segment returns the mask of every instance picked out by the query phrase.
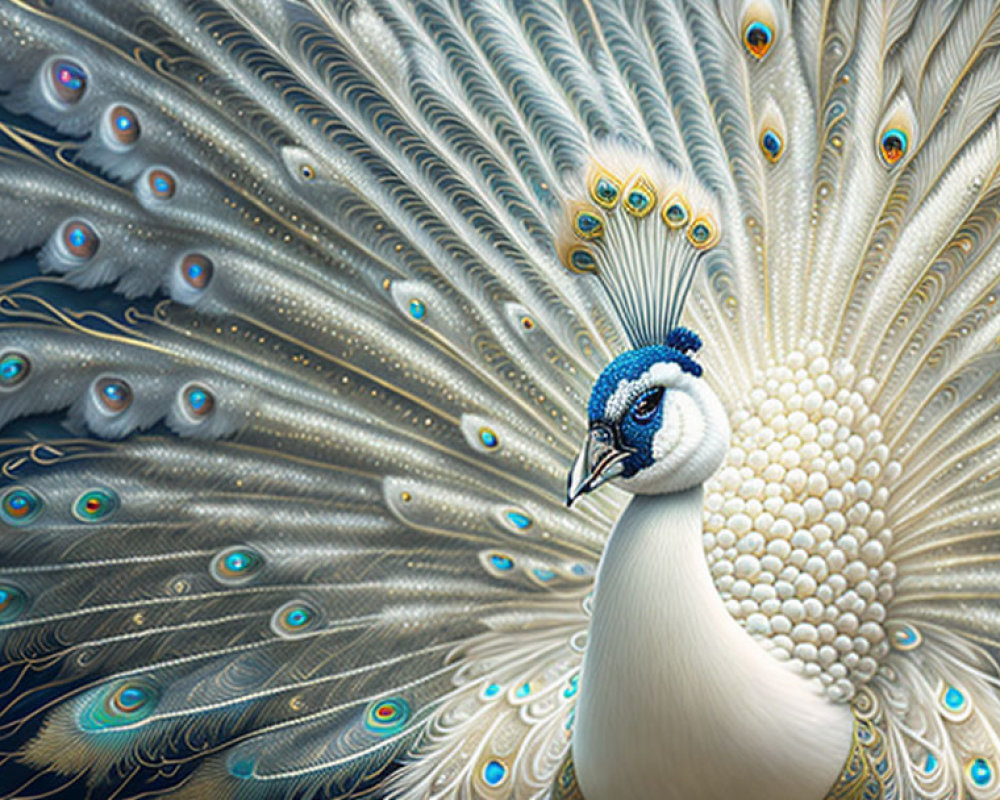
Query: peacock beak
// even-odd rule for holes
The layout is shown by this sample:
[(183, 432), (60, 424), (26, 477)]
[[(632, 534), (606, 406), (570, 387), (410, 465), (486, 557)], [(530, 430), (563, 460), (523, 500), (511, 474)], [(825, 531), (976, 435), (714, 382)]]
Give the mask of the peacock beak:
[(566, 502), (569, 507), (580, 495), (592, 491), (606, 482), (622, 474), (624, 470), (624, 460), (633, 452), (619, 444), (616, 429), (606, 423), (592, 423), (583, 446), (572, 467), (568, 477)]

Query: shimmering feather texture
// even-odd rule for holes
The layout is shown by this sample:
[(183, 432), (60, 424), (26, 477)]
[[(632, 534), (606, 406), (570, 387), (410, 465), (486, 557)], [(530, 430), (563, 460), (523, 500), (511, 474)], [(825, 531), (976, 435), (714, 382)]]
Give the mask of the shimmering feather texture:
[[(0, 257), (36, 248), (40, 273), (0, 294), (0, 425), (18, 425), (5, 443), (0, 508), (0, 796), (235, 798), (547, 798), (568, 754), (596, 565), (622, 498), (609, 488), (564, 508), (565, 473), (583, 431), (591, 381), (614, 353), (663, 340), (679, 320), (702, 336), (705, 376), (729, 408), (734, 440), (725, 466), (706, 486), (705, 549), (721, 600), (752, 637), (878, 727), (899, 798), (995, 797), (1000, 763), (998, 584), (1000, 267), (997, 254), (1000, 74), (1000, 13), (993, 1), (898, 2), (415, 0), (4, 0), (0, 19)], [(66, 414), (66, 434), (41, 436), (35, 414)]]

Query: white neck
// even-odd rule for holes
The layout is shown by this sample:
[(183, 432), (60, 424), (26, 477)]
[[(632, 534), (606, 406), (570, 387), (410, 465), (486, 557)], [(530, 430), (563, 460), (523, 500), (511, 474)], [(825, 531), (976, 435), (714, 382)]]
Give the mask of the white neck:
[(573, 751), (577, 775), (586, 800), (619, 800), (624, 797), (766, 800), (823, 800), (844, 767), (851, 743), (852, 719), (848, 706), (829, 703), (818, 685), (777, 660), (749, 636), (727, 612), (710, 577), (702, 546), (702, 490), (700, 486), (677, 494), (634, 497), (613, 530), (598, 572), (592, 619), (576, 715)]

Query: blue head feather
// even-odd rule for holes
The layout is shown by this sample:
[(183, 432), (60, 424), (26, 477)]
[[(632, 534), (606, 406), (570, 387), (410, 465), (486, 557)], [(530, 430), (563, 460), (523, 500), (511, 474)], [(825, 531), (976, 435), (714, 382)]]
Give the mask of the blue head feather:
[(598, 422), (603, 420), (608, 400), (615, 391), (622, 380), (635, 380), (642, 376), (650, 367), (657, 363), (677, 363), (682, 370), (696, 377), (702, 376), (702, 367), (688, 354), (698, 351), (702, 345), (700, 337), (688, 328), (678, 327), (670, 331), (664, 344), (649, 346), (625, 352), (619, 356), (604, 369), (594, 384), (588, 406), (588, 417), (591, 422)]
[(652, 415), (641, 420), (629, 413), (618, 419), (606, 419), (608, 402), (622, 381), (636, 381), (653, 366), (660, 363), (676, 363), (685, 372), (695, 377), (702, 376), (702, 367), (689, 355), (701, 348), (701, 339), (689, 329), (678, 327), (670, 331), (664, 344), (649, 346), (629, 351), (619, 356), (604, 369), (593, 387), (588, 407), (588, 416), (591, 424), (600, 423), (613, 426), (617, 440), (632, 452), (623, 462), (623, 477), (629, 478), (654, 463), (653, 440), (663, 423), (664, 401), (660, 402)]

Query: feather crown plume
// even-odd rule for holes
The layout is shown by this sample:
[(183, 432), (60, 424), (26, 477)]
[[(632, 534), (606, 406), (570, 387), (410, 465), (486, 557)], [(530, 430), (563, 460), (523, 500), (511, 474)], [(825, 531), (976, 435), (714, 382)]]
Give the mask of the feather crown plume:
[(619, 148), (597, 150), (583, 175), (579, 188), (568, 204), (557, 242), (562, 263), (573, 272), (597, 275), (633, 349), (664, 344), (677, 326), (701, 256), (719, 243), (721, 232), (717, 207), (709, 192), (695, 179), (650, 154)]

